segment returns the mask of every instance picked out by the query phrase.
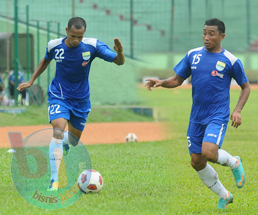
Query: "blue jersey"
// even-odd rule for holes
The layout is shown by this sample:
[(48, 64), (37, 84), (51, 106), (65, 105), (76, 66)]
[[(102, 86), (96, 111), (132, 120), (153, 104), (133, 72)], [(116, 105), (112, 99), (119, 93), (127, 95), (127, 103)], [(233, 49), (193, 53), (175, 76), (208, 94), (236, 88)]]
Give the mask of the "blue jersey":
[(50, 60), (55, 59), (56, 63), (56, 73), (54, 78), (50, 84), (48, 91), (48, 95), (60, 99), (69, 99), (67, 100), (78, 99), (89, 100), (90, 95), (89, 82), (89, 76), (90, 68), (91, 64), (95, 57), (98, 57), (112, 63), (116, 55), (113, 51), (111, 51), (107, 45), (94, 38), (83, 38), (79, 45), (74, 48), (70, 48), (66, 46), (65, 42), (64, 42), (66, 38), (61, 38), (59, 39), (51, 40), (48, 44), (45, 57), (46, 60)]
[(174, 68), (177, 75), (185, 79), (191, 76), (192, 88), (192, 106), (190, 120), (192, 122), (206, 125), (212, 120), (218, 120), (227, 121), (229, 120), (230, 110), (229, 106), (230, 102), (230, 94), (229, 94), (231, 79), (234, 78), (239, 86), (248, 81), (243, 68), (241, 61), (228, 51), (223, 49), (221, 53), (212, 53), (205, 50), (205, 47), (200, 47), (195, 49), (190, 50), (185, 56)]
[[(20, 83), (24, 82), (24, 77), (23, 72), (19, 71), (18, 72), (18, 84), (22, 84)], [(9, 76), (9, 80), (13, 82), (14, 84), (15, 82), (15, 74), (13, 70), (11, 72), (10, 70)]]

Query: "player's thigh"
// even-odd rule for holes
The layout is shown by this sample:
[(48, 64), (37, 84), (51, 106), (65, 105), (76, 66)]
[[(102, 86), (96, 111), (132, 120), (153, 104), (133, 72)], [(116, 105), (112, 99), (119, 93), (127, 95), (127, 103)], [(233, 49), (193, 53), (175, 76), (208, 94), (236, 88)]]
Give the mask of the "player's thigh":
[[(79, 113), (77, 111), (76, 115), (71, 112), (70, 115), (71, 113), (70, 119), (68, 123), (68, 130), (72, 135), (69, 135), (69, 142), (73, 140), (74, 141), (75, 141), (74, 139), (78, 138), (77, 141), (78, 142), (81, 136), (82, 132), (83, 131), (86, 124), (89, 112), (85, 112)], [(72, 136), (73, 134), (76, 138), (75, 138)], [(77, 145), (75, 144), (74, 144), (72, 145)]]
[(70, 118), (69, 122), (70, 120), (69, 126), (71, 123), (71, 129), (76, 130), (76, 129), (80, 131), (83, 131), (86, 124), (89, 112), (76, 112), (76, 114), (71, 111), (70, 112)]
[(68, 120), (70, 120), (70, 114), (69, 110), (65, 107), (59, 104), (49, 104), (48, 109), (48, 113), (49, 121), (52, 125), (54, 134), (53, 135), (54, 137), (59, 139), (63, 139), (63, 131), (64, 131)]
[(199, 124), (190, 122), (188, 128), (187, 134), (188, 146), (189, 152), (190, 154), (194, 153), (197, 154), (201, 154), (202, 152), (202, 144), (203, 138), (205, 131), (206, 126)]
[(74, 146), (76, 146), (78, 143), (81, 137), (83, 131), (80, 130), (76, 128), (72, 125), (70, 121), (68, 123), (68, 137), (69, 143), (73, 145)]
[(206, 159), (207, 160), (211, 162), (216, 163), (218, 159), (218, 152), (219, 146), (213, 143), (209, 142), (203, 142), (202, 147), (202, 154)]

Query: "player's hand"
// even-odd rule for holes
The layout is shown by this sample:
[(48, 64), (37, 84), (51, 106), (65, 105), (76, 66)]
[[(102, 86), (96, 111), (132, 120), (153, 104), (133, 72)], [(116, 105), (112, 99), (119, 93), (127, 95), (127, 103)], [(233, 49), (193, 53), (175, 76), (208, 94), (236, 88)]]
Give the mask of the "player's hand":
[(119, 53), (123, 52), (123, 47), (120, 40), (117, 38), (115, 38), (114, 41), (114, 50), (117, 52), (121, 52)]
[(241, 116), (240, 112), (236, 111), (232, 111), (234, 112), (232, 113), (230, 118), (232, 121), (231, 127), (232, 126), (236, 128), (241, 125)]
[(27, 88), (28, 88), (33, 84), (30, 82), (24, 82), (26, 83), (21, 83), (17, 88), (18, 91), (22, 91)]
[(151, 91), (152, 86), (153, 87), (155, 87), (153, 88), (158, 87), (162, 85), (162, 81), (155, 79), (146, 79), (147, 83), (146, 82), (145, 87), (147, 87), (147, 90)]

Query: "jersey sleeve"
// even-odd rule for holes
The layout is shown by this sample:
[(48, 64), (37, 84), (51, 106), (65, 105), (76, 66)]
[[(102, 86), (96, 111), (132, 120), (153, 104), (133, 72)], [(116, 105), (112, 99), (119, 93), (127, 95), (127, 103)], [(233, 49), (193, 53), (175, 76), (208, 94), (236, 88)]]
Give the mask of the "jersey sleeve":
[(247, 78), (245, 73), (244, 70), (243, 66), (240, 60), (239, 59), (233, 64), (232, 71), (232, 76), (236, 81), (239, 86), (240, 84), (240, 86), (248, 81), (248, 78)]
[(184, 58), (173, 68), (176, 74), (182, 78), (187, 79), (191, 74), (191, 69), (188, 59), (188, 54), (186, 54)]
[(46, 49), (46, 53), (44, 58), (47, 60), (52, 60), (53, 58), (52, 54), (51, 53), (48, 49), (48, 46)]
[(104, 43), (98, 40), (97, 41), (97, 51), (96, 56), (104, 60), (109, 62), (113, 62), (114, 58), (116, 57), (116, 53), (115, 53)]

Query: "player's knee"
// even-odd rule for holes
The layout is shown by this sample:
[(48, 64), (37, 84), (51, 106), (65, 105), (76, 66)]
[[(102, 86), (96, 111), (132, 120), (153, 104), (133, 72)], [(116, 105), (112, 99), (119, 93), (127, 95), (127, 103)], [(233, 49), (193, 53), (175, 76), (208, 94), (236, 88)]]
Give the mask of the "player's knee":
[(201, 170), (201, 169), (205, 168), (206, 164), (206, 161), (202, 160), (193, 160), (192, 158), (191, 162), (191, 166), (197, 171)]
[(208, 161), (213, 162), (213, 163), (217, 161), (216, 156), (216, 154), (211, 151), (203, 151), (202, 154), (204, 158)]
[(62, 129), (54, 128), (53, 132), (53, 136), (58, 139), (63, 139), (64, 135), (64, 131)]

